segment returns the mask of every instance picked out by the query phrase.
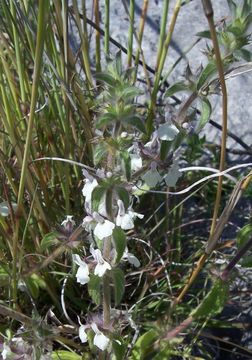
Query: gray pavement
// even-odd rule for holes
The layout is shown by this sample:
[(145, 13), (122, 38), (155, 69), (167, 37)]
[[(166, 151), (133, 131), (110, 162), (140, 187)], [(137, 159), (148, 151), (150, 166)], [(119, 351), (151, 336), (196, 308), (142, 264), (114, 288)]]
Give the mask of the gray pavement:
[[(252, 129), (251, 125), (252, 103), (252, 72), (228, 80), (227, 83), (229, 98), (229, 129), (245, 141), (248, 145), (252, 145)], [(203, 13), (201, 0), (192, 0), (182, 7), (177, 20), (173, 40), (178, 48), (184, 51), (194, 43), (197, 38), (196, 33), (208, 29), (207, 21)], [(158, 30), (162, 14), (163, 0), (149, 0), (148, 15), (150, 21), (146, 23), (143, 39), (143, 50), (146, 63), (154, 68), (155, 66), (158, 41)], [(111, 8), (111, 36), (121, 44), (127, 47), (127, 38), (129, 23), (122, 1), (114, 0), (110, 0)], [(194, 71), (202, 64), (206, 64), (206, 58), (203, 53), (206, 44), (206, 40), (201, 40), (187, 55), (188, 60), (191, 67)], [(212, 0), (215, 16), (215, 22), (219, 21), (224, 17), (228, 19), (230, 15), (229, 9), (225, 0)], [(212, 100), (213, 110), (212, 119), (221, 124), (221, 114), (220, 97), (213, 95)], [(171, 84), (183, 78), (184, 70), (185, 72), (186, 61), (182, 60), (168, 80)], [(210, 125), (207, 125), (204, 132), (210, 141), (219, 142), (220, 132)], [(173, 45), (169, 52), (164, 71), (167, 71), (174, 62), (179, 56)], [(104, 27), (104, 0), (100, 0), (100, 5), (102, 20), (101, 26)], [(238, 149), (241, 147), (229, 139), (228, 144), (229, 147)], [(135, 26), (138, 30), (139, 22), (139, 17), (136, 13), (135, 22)], [(91, 17), (92, 0), (88, 0), (87, 2)], [(170, 15), (176, 1), (170, 0)], [(141, 9), (143, 0), (136, 0), (136, 3)], [(111, 46), (112, 53), (116, 51), (115, 47)], [(134, 41), (134, 48), (137, 49), (137, 45)], [(156, 30), (152, 28), (156, 23)]]

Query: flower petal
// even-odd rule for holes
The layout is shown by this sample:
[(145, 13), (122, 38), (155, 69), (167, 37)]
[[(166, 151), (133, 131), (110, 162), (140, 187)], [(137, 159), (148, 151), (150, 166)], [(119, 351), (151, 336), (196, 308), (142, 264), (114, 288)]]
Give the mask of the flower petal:
[[(133, 217), (128, 213), (128, 214), (126, 213), (125, 215), (120, 217), (120, 220), (117, 215), (116, 224), (119, 226), (124, 230), (126, 230), (133, 229), (134, 227)], [(120, 226), (119, 224), (120, 222)]]
[(95, 268), (94, 273), (94, 274), (100, 276), (98, 277), (102, 277), (105, 274), (106, 270), (111, 270), (111, 265), (107, 262), (103, 260), (103, 263), (98, 263)]
[(100, 331), (95, 323), (93, 323), (92, 322), (91, 327), (95, 333), (94, 340), (94, 345), (96, 345), (99, 349), (103, 351), (108, 347), (110, 341), (111, 340), (107, 337)]
[(141, 169), (142, 169), (142, 159), (139, 155), (135, 154), (130, 154), (131, 162), (131, 170), (133, 171), (137, 171)]
[(83, 285), (89, 282), (90, 278), (89, 277), (89, 270), (88, 266), (85, 262), (81, 260), (80, 256), (76, 254), (73, 255), (73, 260), (79, 267), (76, 274), (77, 282)]
[(86, 264), (86, 268), (82, 266), (78, 269), (76, 274), (77, 282), (83, 285), (84, 285), (90, 281), (89, 272), (88, 266)]
[(74, 263), (80, 266), (84, 266), (87, 264), (82, 260), (81, 260), (80, 256), (77, 254), (73, 254), (72, 256)]
[(114, 228), (115, 228), (115, 224), (109, 221), (110, 220), (106, 220), (102, 223), (98, 223), (95, 228), (94, 231), (94, 235), (98, 237), (101, 240), (105, 238), (106, 237), (111, 236)]
[(141, 265), (139, 260), (138, 260), (136, 256), (135, 256), (131, 253), (127, 253), (127, 256), (128, 262), (136, 267), (140, 267), (140, 265)]
[(82, 324), (79, 328), (79, 337), (82, 343), (83, 343), (87, 342), (88, 338), (87, 339), (87, 335), (85, 331), (86, 327), (83, 325)]
[(98, 184), (97, 180), (93, 178), (93, 179), (91, 182), (89, 179), (85, 179), (85, 184), (82, 190), (82, 193), (85, 198), (86, 201), (89, 202), (91, 201), (92, 192), (94, 189), (94, 188), (98, 186)]

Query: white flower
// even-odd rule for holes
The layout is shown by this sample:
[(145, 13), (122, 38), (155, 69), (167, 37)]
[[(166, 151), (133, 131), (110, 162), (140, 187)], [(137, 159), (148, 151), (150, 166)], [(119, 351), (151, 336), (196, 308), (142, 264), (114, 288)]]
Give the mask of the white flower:
[(134, 143), (128, 150), (131, 160), (131, 170), (133, 171), (137, 171), (141, 169), (142, 167), (142, 159), (140, 155), (140, 151), (139, 147), (137, 143)]
[(91, 326), (92, 330), (95, 332), (94, 341), (94, 345), (96, 345), (100, 350), (104, 351), (108, 346), (110, 341), (108, 337), (107, 337), (100, 331), (95, 323), (92, 323)]
[(2, 355), (2, 359), (4, 360), (9, 358), (10, 355), (11, 357), (12, 352), (9, 346), (4, 343), (3, 345), (3, 349), (1, 355)]
[(123, 260), (127, 260), (128, 262), (136, 267), (140, 267), (140, 262), (137, 258), (137, 257), (133, 255), (134, 254), (128, 252), (128, 248), (126, 247), (122, 258)]
[(137, 171), (141, 169), (142, 167), (142, 158), (137, 154), (130, 154), (131, 162), (131, 170), (133, 171)]
[(61, 224), (65, 229), (73, 228), (75, 225), (76, 224), (74, 220), (73, 221), (73, 216), (71, 215), (67, 215), (66, 218)]
[(97, 263), (96, 268), (95, 266), (94, 274), (100, 276), (98, 277), (102, 277), (105, 274), (106, 270), (111, 270), (111, 265), (103, 259), (101, 252), (99, 249), (96, 249), (90, 248), (90, 251), (94, 259)]
[(92, 192), (98, 185), (98, 183), (96, 179), (92, 176), (85, 170), (83, 170), (83, 175), (87, 178), (83, 181), (85, 181), (85, 184), (82, 190), (82, 193), (85, 198), (85, 202), (90, 203), (91, 201), (92, 196)]
[(82, 226), (83, 227), (84, 227), (86, 231), (91, 232), (94, 228), (96, 224), (96, 223), (92, 216), (88, 215), (83, 219)]
[(123, 204), (122, 200), (119, 199), (117, 202), (118, 206), (118, 213), (116, 219), (116, 225), (121, 227), (124, 230), (134, 229), (134, 224), (133, 220), (137, 217), (141, 219), (145, 216), (144, 215), (136, 213), (130, 210), (127, 211), (129, 212), (125, 212), (124, 204)]
[(83, 343), (87, 342), (88, 338), (86, 332), (85, 333), (86, 327), (87, 326), (81, 325), (79, 328), (79, 337), (82, 343)]
[(115, 229), (115, 224), (110, 221), (105, 219), (97, 213), (93, 213), (93, 215), (94, 219), (98, 222), (94, 230), (94, 235), (98, 237), (101, 241), (102, 240), (107, 237), (112, 235), (113, 231), (114, 227)]
[(80, 256), (76, 254), (73, 255), (73, 260), (79, 267), (76, 274), (77, 282), (83, 285), (89, 282), (90, 279), (89, 274), (89, 270), (88, 266), (85, 262), (81, 260)]

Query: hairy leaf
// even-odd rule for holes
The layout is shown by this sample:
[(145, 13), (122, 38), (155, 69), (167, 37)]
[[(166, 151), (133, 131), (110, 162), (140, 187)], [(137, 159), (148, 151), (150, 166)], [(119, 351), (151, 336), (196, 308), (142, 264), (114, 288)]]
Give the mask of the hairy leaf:
[(116, 259), (116, 263), (119, 263), (122, 257), (125, 250), (126, 244), (126, 237), (124, 232), (120, 227), (116, 227), (113, 231), (113, 241), (116, 251), (117, 255)]

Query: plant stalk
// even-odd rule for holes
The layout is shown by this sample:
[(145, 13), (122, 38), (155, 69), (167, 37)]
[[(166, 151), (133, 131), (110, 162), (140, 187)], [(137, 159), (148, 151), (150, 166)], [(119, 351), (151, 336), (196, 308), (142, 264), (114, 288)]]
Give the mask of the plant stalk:
[[(225, 81), (224, 70), (216, 33), (214, 21), (214, 15), (211, 0), (202, 0), (203, 7), (205, 15), (208, 21), (210, 31), (215, 55), (215, 59), (220, 81), (222, 93), (222, 135), (221, 150), (220, 165), (219, 167), (220, 171), (223, 171), (225, 167), (226, 147), (227, 127), (227, 107), (228, 103), (227, 92)], [(200, 258), (188, 282), (184, 287), (179, 295), (175, 301), (175, 303), (179, 303), (182, 299), (193, 283), (197, 277), (211, 253), (207, 253), (205, 252)], [(222, 188), (222, 182), (223, 178), (221, 175), (219, 178), (216, 197), (212, 222), (211, 226), (209, 239), (207, 243), (207, 247), (209, 247), (215, 230), (220, 204)]]

